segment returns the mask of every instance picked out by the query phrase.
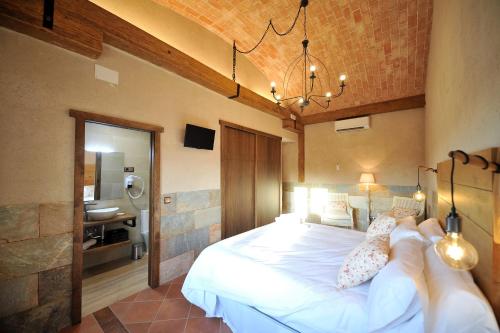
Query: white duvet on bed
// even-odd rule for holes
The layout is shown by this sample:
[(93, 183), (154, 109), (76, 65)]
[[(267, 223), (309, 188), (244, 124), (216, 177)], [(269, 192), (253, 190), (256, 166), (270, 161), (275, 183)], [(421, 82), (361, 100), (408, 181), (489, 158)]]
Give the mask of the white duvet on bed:
[(182, 291), (188, 300), (204, 309), (208, 315), (216, 315), (217, 295), (229, 299), (251, 306), (287, 325), (301, 332), (365, 332), (367, 326), (366, 301), (370, 282), (345, 290), (336, 289), (337, 273), (345, 256), (356, 246), (365, 239), (365, 234), (361, 232), (314, 224), (297, 224), (282, 222), (276, 222), (222, 241), (206, 248), (194, 263), (185, 281)]

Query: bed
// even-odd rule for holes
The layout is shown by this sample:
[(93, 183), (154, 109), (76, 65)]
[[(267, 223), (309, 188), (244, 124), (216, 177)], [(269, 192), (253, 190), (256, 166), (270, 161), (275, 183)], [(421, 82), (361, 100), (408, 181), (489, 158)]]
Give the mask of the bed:
[[(205, 310), (208, 316), (222, 317), (236, 333), (277, 332), (329, 332), (366, 332), (367, 319), (366, 306), (369, 282), (360, 285), (356, 287), (342, 290), (336, 288), (336, 276), (345, 256), (365, 238), (364, 232), (314, 224), (302, 223), (276, 222), (222, 241), (209, 247), (202, 252), (187, 275), (182, 291), (189, 301)], [(410, 330), (412, 322), (406, 322), (403, 326)]]
[[(336, 289), (336, 277), (345, 256), (365, 239), (365, 233), (323, 225), (292, 222), (285, 218), (273, 223), (224, 240), (206, 248), (196, 260), (186, 278), (182, 291), (189, 301), (205, 310), (208, 317), (221, 317), (235, 333), (299, 333), (368, 332), (367, 325), (371, 323), (370, 299), (377, 284), (391, 285), (381, 273), (368, 282), (349, 289)], [(471, 272), (453, 271), (438, 259), (432, 247), (434, 235), (426, 238), (430, 243), (424, 250), (424, 272), (428, 293), (428, 304), (403, 321), (399, 321), (389, 329), (377, 330), (373, 332), (429, 332), (436, 333), (459, 332), (499, 332), (497, 321), (500, 317), (500, 248), (498, 242), (500, 231), (500, 178), (480, 169), (458, 164), (455, 178), (457, 206), (463, 222), (463, 235), (478, 249), (480, 260), (478, 266)], [(440, 226), (449, 210), (449, 183), (450, 159), (438, 164), (438, 220), (434, 219), (438, 234), (443, 232)], [(500, 162), (500, 154), (497, 147), (477, 153), (487, 159)]]

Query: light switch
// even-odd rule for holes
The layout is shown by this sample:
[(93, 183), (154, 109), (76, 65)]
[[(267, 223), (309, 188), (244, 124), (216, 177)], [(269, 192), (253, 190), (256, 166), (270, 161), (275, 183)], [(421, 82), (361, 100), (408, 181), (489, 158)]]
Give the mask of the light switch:
[(167, 196), (165, 197), (164, 198), (164, 204), (170, 204), (171, 202), (171, 197)]

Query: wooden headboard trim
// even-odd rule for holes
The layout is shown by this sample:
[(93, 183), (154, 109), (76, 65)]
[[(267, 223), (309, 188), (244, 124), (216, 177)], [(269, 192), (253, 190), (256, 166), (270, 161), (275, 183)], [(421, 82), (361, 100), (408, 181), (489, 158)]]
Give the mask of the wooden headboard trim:
[[(462, 219), (462, 232), (465, 238), (475, 246), (479, 254), (479, 262), (472, 272), (476, 282), (490, 302), (498, 320), (500, 320), (500, 174), (496, 173), (500, 168), (499, 148), (492, 148), (473, 154), (468, 154), (458, 151), (450, 152), (449, 156), (468, 164), (455, 163), (454, 186), (456, 210)], [(451, 167), (451, 160), (449, 159), (438, 164), (438, 175), (437, 179), (438, 191), (438, 218), (442, 226), (451, 207), (450, 183)]]

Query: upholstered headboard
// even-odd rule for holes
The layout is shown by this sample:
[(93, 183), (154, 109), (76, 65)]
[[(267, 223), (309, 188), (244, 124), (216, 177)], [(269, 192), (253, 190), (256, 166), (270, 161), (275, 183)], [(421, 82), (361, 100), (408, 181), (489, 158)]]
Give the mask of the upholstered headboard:
[[(488, 170), (483, 170), (479, 167), (468, 164), (464, 165), (459, 160), (455, 162), (454, 190), (454, 197), (457, 210), (462, 219), (462, 231), (465, 239), (472, 243), (476, 248), (479, 254), (479, 262), (472, 272), (476, 282), (491, 303), (498, 321), (500, 321), (500, 175)], [(438, 173), (437, 177), (438, 189), (438, 217), (443, 227), (447, 215), (451, 208), (450, 185), (451, 158), (438, 164)], [(493, 148), (474, 153), (470, 155), (479, 155), (490, 161), (500, 163), (500, 148)]]

